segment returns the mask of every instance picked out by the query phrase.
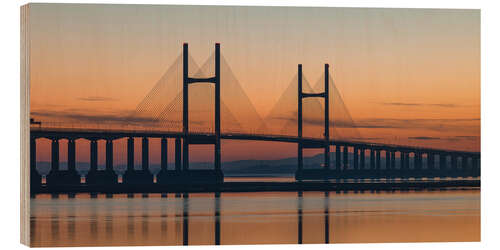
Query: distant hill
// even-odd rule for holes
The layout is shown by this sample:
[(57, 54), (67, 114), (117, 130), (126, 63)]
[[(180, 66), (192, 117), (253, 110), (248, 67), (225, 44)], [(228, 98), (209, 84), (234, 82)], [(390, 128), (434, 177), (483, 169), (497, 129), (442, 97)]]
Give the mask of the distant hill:
[[(222, 162), (222, 169), (225, 176), (293, 176), (297, 168), (297, 157), (291, 157), (275, 160), (242, 160), (226, 162)], [(323, 158), (324, 154), (318, 154), (310, 157), (304, 157), (304, 168), (320, 168), (323, 163)], [(213, 162), (190, 162), (190, 169), (209, 169), (213, 168)], [(49, 173), (51, 166), (51, 162), (37, 162), (37, 168), (40, 173), (44, 175)], [(77, 162), (77, 171), (83, 175), (87, 173), (90, 168), (90, 164), (87, 162)], [(124, 172), (126, 168), (126, 164), (114, 165), (114, 169), (120, 174)], [(160, 164), (150, 164), (150, 169), (152, 173), (157, 173), (160, 169)], [(331, 155), (331, 168), (335, 168), (335, 154), (334, 151)], [(349, 153), (348, 169), (352, 168), (353, 154)], [(67, 162), (61, 162), (60, 165), (61, 169), (67, 170)], [(381, 164), (385, 165), (385, 155), (381, 153)], [(168, 165), (168, 169), (175, 169), (174, 163), (170, 162)], [(140, 164), (136, 164), (134, 169), (141, 169)], [(104, 169), (105, 165), (99, 165), (97, 169)], [(365, 157), (367, 166), (369, 163), (369, 157)], [(399, 160), (396, 160), (396, 166), (399, 167)], [(414, 166), (413, 165), (412, 161), (410, 161), (410, 167)]]

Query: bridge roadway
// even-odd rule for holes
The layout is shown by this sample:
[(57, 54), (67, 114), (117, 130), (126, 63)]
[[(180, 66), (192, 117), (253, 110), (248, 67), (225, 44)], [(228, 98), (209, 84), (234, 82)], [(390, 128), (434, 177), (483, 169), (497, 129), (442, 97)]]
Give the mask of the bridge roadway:
[[(30, 132), (32, 137), (36, 138), (59, 139), (86, 139), (90, 140), (94, 139), (103, 140), (110, 139), (114, 140), (124, 138), (134, 137), (141, 138), (183, 138), (183, 132), (179, 131), (143, 130), (96, 129), (88, 128), (47, 128), (31, 127)], [(335, 145), (359, 148), (368, 148), (376, 150), (380, 150), (410, 152), (432, 152), (435, 154), (449, 154), (466, 155), (472, 157), (479, 157), (481, 153), (477, 152), (438, 149), (414, 146), (405, 146), (390, 144), (377, 143), (357, 141), (348, 141), (331, 139), (329, 144)], [(307, 144), (323, 144), (325, 140), (321, 138), (303, 137), (300, 140), (299, 137), (286, 135), (252, 134), (239, 133), (221, 133), (221, 139), (238, 140), (267, 141), (293, 143), (297, 143), (301, 141)], [(215, 140), (215, 135), (212, 133), (202, 133), (190, 132), (191, 138), (190, 144), (202, 144)]]
[[(328, 140), (329, 144), (336, 147), (334, 161), (328, 168), (298, 169), (295, 174), (296, 179), (304, 182), (300, 186), (296, 182), (282, 183), (261, 183), (251, 182), (243, 184), (225, 183), (221, 169), (207, 170), (192, 170), (183, 163), (181, 142), (185, 135), (178, 131), (126, 130), (77, 128), (50, 128), (32, 127), (30, 133), (30, 181), (32, 194), (40, 193), (83, 192), (129, 193), (138, 192), (196, 192), (200, 190), (225, 191), (259, 191), (336, 190), (389, 190), (411, 188), (479, 187), (480, 167), (480, 153), (372, 143), (335, 140)], [(233, 133), (221, 133), (221, 139), (238, 140), (270, 141), (290, 143), (302, 143), (303, 148), (324, 148), (327, 140), (319, 138), (301, 138), (292, 136)], [(47, 176), (40, 175), (36, 168), (36, 141), (39, 137), (51, 140), (51, 170)], [(84, 178), (85, 182), (76, 170), (76, 139), (86, 139), (90, 141), (90, 169)], [(113, 168), (113, 140), (127, 138), (127, 168), (120, 178)], [(160, 172), (154, 176), (149, 170), (149, 138), (161, 138), (161, 161)], [(188, 138), (189, 144), (213, 144), (215, 137), (213, 133), (189, 133)], [(68, 140), (68, 170), (61, 170), (59, 162), (59, 143), (61, 139)], [(142, 170), (134, 170), (134, 138), (142, 138)], [(175, 170), (167, 170), (167, 138), (175, 138)], [(105, 170), (98, 170), (97, 165), (97, 140), (106, 140), (105, 161)], [(385, 165), (381, 160), (381, 151), (385, 151)], [(335, 184), (328, 182), (317, 182), (336, 178)], [(449, 177), (463, 179), (458, 181), (448, 181)], [(356, 180), (347, 183), (338, 180)], [(426, 155), (425, 165), (422, 156)], [(372, 181), (364, 183), (367, 178)]]

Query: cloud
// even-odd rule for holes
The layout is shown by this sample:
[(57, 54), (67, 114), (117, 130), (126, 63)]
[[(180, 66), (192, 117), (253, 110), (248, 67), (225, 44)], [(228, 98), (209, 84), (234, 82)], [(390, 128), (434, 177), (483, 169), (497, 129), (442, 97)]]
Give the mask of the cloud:
[[(178, 127), (182, 127), (182, 120), (175, 120), (159, 119), (154, 117), (142, 116), (134, 116), (134, 111), (121, 111), (113, 113), (103, 114), (96, 114), (96, 111), (82, 110), (69, 109), (61, 111), (43, 110), (32, 111), (29, 116), (41, 117), (37, 120), (41, 120), (43, 125), (45, 123), (50, 124), (51, 122), (56, 123), (78, 124), (79, 123), (83, 125), (110, 124), (122, 126), (127, 125), (147, 127), (164, 127), (164, 125)], [(201, 121), (190, 121), (190, 124), (202, 126), (207, 122)]]
[(89, 96), (87, 97), (83, 97), (77, 98), (78, 100), (92, 102), (102, 102), (111, 101), (115, 101), (116, 99), (111, 98), (107, 97), (93, 96)]
[(460, 105), (455, 104), (437, 103), (433, 104), (419, 103), (411, 103), (393, 102), (386, 102), (382, 103), (379, 103), (386, 106), (398, 106), (417, 107), (423, 107), (425, 106), (430, 107), (434, 107), (451, 108), (460, 107)]
[(439, 140), (442, 138), (438, 137), (431, 137), (423, 136), (419, 136), (417, 137), (408, 137), (408, 139), (413, 140)]
[(458, 130), (471, 129), (479, 129), (479, 124), (471, 124), (471, 122), (475, 122), (480, 121), (480, 118), (470, 118), (448, 119), (429, 119), (425, 118), (417, 119), (411, 119), (378, 118), (374, 119), (363, 119), (356, 122), (355, 126), (358, 128), (383, 128), (406, 129), (424, 129), (436, 131)]

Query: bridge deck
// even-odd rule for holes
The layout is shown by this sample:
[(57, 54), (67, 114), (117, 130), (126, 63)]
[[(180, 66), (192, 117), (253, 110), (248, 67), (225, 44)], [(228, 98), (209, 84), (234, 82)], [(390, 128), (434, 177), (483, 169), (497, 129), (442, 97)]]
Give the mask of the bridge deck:
[[(116, 139), (128, 137), (172, 138), (182, 138), (184, 134), (180, 131), (141, 130), (96, 129), (88, 128), (54, 128), (36, 127), (32, 126), (30, 130), (31, 136), (38, 138), (70, 138), (77, 139), (81, 138), (90, 139)], [(452, 150), (448, 150), (414, 146), (388, 144), (356, 141), (348, 141), (331, 139), (329, 144), (335, 145), (364, 148), (370, 148), (384, 150), (402, 151), (413, 152), (417, 151), (422, 152), (433, 152), (437, 154), (443, 153), (448, 154), (452, 153), (457, 154), (475, 156), (479, 156), (481, 152), (475, 152)], [(251, 134), (238, 133), (221, 133), (221, 139), (236, 140), (269, 141), (292, 143), (297, 143), (300, 141), (313, 144), (324, 143), (324, 139), (320, 138), (300, 137), (285, 135)], [(216, 136), (212, 133), (200, 133), (192, 132), (189, 136), (197, 138), (201, 141), (206, 140), (210, 140)]]

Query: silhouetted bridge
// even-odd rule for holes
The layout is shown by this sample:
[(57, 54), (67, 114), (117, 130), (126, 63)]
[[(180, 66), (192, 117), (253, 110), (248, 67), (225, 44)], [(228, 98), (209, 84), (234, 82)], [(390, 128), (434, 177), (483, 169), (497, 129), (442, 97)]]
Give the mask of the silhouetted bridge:
[[(460, 186), (479, 186), (479, 180), (444, 180), (449, 177), (456, 178), (480, 177), (480, 153), (407, 146), (336, 140), (330, 137), (329, 98), (329, 66), (325, 64), (324, 93), (304, 93), (302, 89), (302, 65), (298, 65), (298, 89), (297, 136), (248, 133), (221, 133), (220, 116), (220, 46), (216, 43), (215, 62), (215, 76), (207, 78), (192, 78), (188, 76), (188, 46), (184, 43), (183, 62), (183, 106), (182, 131), (95, 129), (54, 127), (32, 126), (30, 132), (30, 177), (32, 194), (41, 193), (75, 193), (79, 192), (130, 193), (208, 191), (218, 192), (223, 191), (321, 190), (355, 189), (388, 189)], [(298, 144), (296, 183), (257, 183), (237, 184), (224, 183), (223, 174), (221, 169), (220, 144), (221, 139), (228, 140), (245, 140), (293, 143)], [(188, 85), (199, 82), (207, 82), (215, 85), (215, 131), (211, 133), (196, 133), (189, 130)], [(310, 138), (302, 135), (302, 102), (303, 98), (324, 98), (324, 138)], [(214, 170), (195, 170), (189, 168), (189, 144), (214, 144)], [(51, 140), (51, 172), (46, 176), (41, 176), (36, 169), (36, 141), (39, 137)], [(90, 141), (90, 169), (83, 182), (76, 170), (76, 140), (85, 139)], [(113, 169), (113, 140), (127, 138), (127, 168), (121, 179)], [(149, 170), (149, 138), (161, 138), (161, 170), (155, 177)], [(315, 148), (324, 149), (324, 164), (314, 169), (303, 169), (303, 148)], [(59, 140), (68, 140), (68, 170), (59, 170)], [(142, 138), (142, 170), (134, 170), (134, 138)], [(167, 170), (168, 139), (175, 140), (175, 170)], [(98, 170), (97, 143), (100, 139), (105, 141), (105, 170)], [(335, 147), (334, 164), (330, 164), (330, 150)], [(336, 183), (326, 182), (308, 182), (308, 180), (330, 180), (336, 179)], [(361, 182), (366, 179), (372, 179), (368, 182)], [(354, 180), (350, 182), (338, 180)]]

